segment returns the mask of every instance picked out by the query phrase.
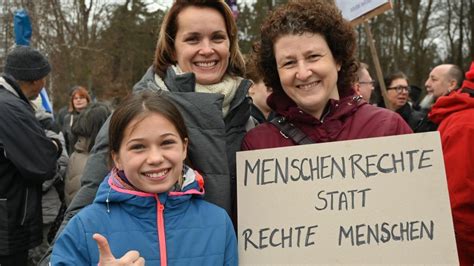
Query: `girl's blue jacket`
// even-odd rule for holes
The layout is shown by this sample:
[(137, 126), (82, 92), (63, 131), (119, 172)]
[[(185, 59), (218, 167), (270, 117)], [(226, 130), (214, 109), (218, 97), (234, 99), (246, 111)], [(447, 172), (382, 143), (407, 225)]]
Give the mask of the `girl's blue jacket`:
[(191, 169), (187, 169), (182, 190), (175, 192), (171, 192), (156, 194), (141, 192), (121, 187), (114, 182), (120, 173), (115, 168), (105, 179), (100, 186), (93, 204), (80, 211), (68, 224), (54, 245), (51, 261), (52, 265), (98, 265), (99, 259), (99, 253), (97, 245), (92, 235), (98, 232), (107, 238), (113, 255), (118, 259), (131, 250), (137, 250), (144, 259), (147, 265), (238, 265), (238, 256), (235, 232), (231, 221), (225, 210), (202, 199), (204, 188), (203, 178)]

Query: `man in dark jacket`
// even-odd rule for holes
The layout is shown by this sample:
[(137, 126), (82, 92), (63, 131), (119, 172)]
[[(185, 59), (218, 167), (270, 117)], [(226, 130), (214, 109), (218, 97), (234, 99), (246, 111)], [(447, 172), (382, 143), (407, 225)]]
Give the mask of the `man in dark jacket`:
[(51, 69), (48, 61), (41, 53), (34, 49), (26, 46), (16, 46), (7, 56), (5, 61), (4, 72), (0, 78), (0, 235), (0, 265), (27, 265), (28, 250), (40, 244), (42, 240), (42, 211), (41, 204), (42, 184), (46, 179), (54, 177), (56, 170), (56, 161), (61, 152), (61, 143), (56, 139), (48, 138), (36, 118), (30, 100), (36, 98), (45, 84), (46, 77)]

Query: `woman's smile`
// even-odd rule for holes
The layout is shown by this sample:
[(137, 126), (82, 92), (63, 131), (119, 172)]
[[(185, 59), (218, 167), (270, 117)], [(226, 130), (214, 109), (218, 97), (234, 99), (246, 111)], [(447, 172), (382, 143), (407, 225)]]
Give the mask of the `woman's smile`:
[(195, 62), (194, 64), (199, 67), (204, 68), (211, 68), (217, 65), (218, 61), (219, 60), (216, 60), (212, 61), (207, 61)]
[(317, 88), (320, 83), (319, 81), (315, 81), (313, 82), (297, 85), (296, 87), (303, 90), (310, 90), (316, 88)]

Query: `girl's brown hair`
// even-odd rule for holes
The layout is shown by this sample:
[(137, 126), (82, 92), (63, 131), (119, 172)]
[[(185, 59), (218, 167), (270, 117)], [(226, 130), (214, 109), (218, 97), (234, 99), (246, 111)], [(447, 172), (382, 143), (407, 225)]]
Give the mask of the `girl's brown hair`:
[(126, 129), (132, 120), (137, 119), (141, 120), (151, 113), (157, 113), (163, 116), (171, 122), (175, 126), (178, 133), (183, 142), (187, 139), (189, 139), (188, 132), (181, 114), (177, 108), (167, 96), (163, 93), (145, 91), (142, 93), (129, 96), (114, 112), (110, 121), (108, 134), (109, 140), (109, 159), (111, 163), (112, 153), (118, 154), (124, 135)]

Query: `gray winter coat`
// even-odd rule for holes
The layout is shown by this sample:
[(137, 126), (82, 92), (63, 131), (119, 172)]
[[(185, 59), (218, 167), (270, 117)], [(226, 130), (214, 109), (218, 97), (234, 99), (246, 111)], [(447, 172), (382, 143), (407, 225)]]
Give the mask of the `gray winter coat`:
[[(61, 196), (62, 190), (56, 190), (57, 183), (62, 183), (64, 179), (69, 158), (66, 149), (63, 148), (60, 156), (57, 161), (57, 172), (53, 178), (45, 181), (42, 185), (42, 204), (43, 224), (51, 224), (57, 216), (61, 206)], [(48, 138), (54, 138), (59, 140), (64, 148), (65, 146), (65, 140), (62, 132), (59, 132), (55, 126), (52, 114), (47, 112), (41, 108), (35, 110), (35, 116), (42, 126)]]
[(65, 201), (67, 206), (68, 206), (77, 192), (81, 186), (81, 177), (85, 167), (85, 165), (89, 156), (88, 148), (90, 143), (90, 139), (82, 136), (79, 136), (76, 143), (75, 142), (74, 150), (69, 159), (68, 165), (64, 182), (65, 184), (64, 191)]

